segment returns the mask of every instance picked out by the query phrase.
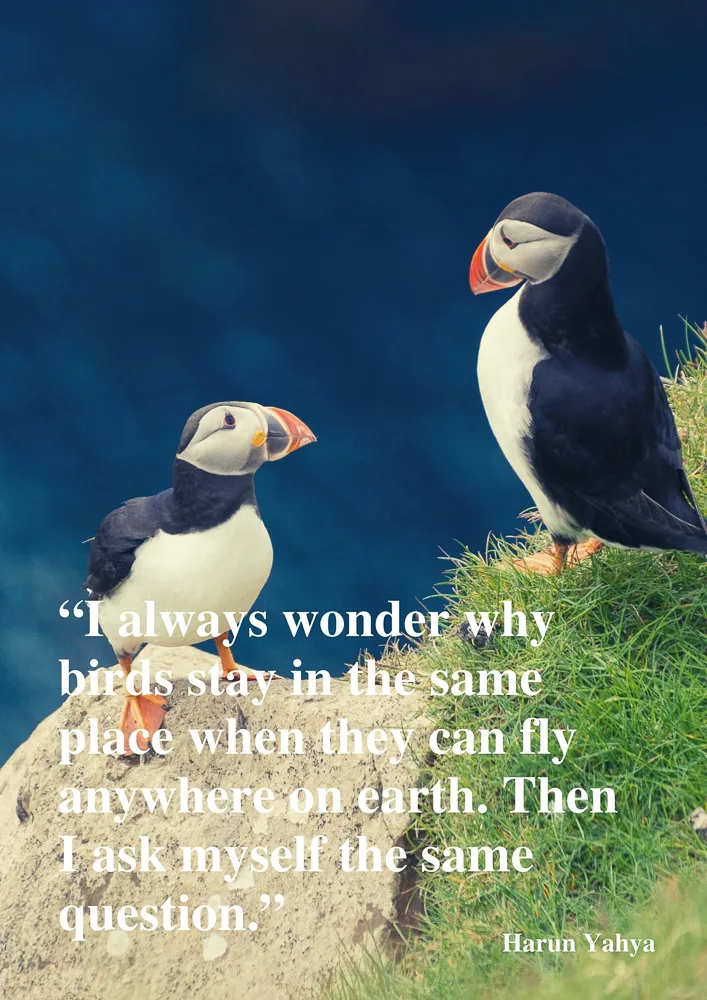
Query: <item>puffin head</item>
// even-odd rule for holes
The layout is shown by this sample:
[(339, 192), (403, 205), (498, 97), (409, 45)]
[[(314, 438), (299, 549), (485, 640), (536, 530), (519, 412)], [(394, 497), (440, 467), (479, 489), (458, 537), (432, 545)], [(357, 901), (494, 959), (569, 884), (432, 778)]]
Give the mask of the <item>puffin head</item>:
[(600, 252), (591, 254), (605, 269), (605, 255), (601, 237), (591, 220), (572, 204), (559, 196), (547, 193), (531, 193), (515, 199), (502, 212), (487, 236), (478, 247), (471, 261), (469, 277), (472, 292), (479, 294), (516, 285), (525, 280), (535, 284), (551, 279), (560, 271), (572, 250), (580, 241), (601, 247)]
[(315, 434), (300, 420), (287, 410), (246, 402), (221, 402), (208, 405), (194, 412), (188, 420), (183, 430), (176, 457), (208, 473), (227, 476), (253, 474), (264, 462), (279, 460), (299, 448), (316, 441)]

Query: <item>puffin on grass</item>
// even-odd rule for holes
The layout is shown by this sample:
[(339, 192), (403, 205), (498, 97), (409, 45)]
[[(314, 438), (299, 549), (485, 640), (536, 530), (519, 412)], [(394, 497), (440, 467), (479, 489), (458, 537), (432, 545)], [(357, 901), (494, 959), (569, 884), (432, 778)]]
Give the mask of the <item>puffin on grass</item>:
[[(152, 496), (129, 500), (102, 520), (91, 546), (86, 585), (93, 599), (103, 600), (98, 613), (102, 631), (112, 645), (126, 678), (144, 639), (120, 637), (121, 613), (129, 611), (144, 613), (146, 601), (154, 601), (157, 635), (149, 640), (159, 646), (193, 645), (204, 640), (197, 633), (199, 612), (209, 611), (221, 616), (226, 611), (247, 614), (270, 575), (273, 553), (270, 538), (259, 512), (254, 491), (254, 474), (264, 462), (278, 460), (317, 439), (307, 426), (287, 410), (244, 402), (217, 402), (192, 413), (184, 427), (174, 463), (172, 488)], [(131, 696), (127, 692), (120, 726), (126, 741), (137, 728), (144, 731), (134, 739), (143, 751), (163, 722), (167, 704), (163, 697), (149, 693)], [(227, 642), (228, 622), (219, 620), (224, 629), (215, 641), (225, 676), (240, 673)], [(186, 634), (169, 634), (159, 612), (195, 612)]]
[(593, 554), (602, 544), (655, 551), (680, 550), (707, 553), (707, 529), (684, 470), (679, 437), (660, 377), (639, 344), (622, 329), (612, 301), (605, 244), (595, 223), (565, 199), (549, 193), (531, 193), (509, 203), (473, 255), (470, 270), (470, 286), (475, 295), (525, 283), (494, 315), (484, 331), (478, 358), (478, 379), (485, 411), (494, 434), (509, 463), (529, 491), (554, 541), (552, 550), (516, 560), (517, 568), (553, 574)]

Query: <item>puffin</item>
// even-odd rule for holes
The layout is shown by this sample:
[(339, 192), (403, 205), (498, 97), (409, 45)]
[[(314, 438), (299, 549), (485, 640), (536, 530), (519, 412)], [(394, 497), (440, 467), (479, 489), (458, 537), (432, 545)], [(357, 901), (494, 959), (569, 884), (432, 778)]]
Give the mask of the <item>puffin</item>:
[(521, 286), (490, 319), (480, 342), (477, 371), (480, 391), (488, 422), (508, 462), (528, 490), (553, 540), (551, 549), (513, 561), (519, 570), (555, 574), (594, 554), (603, 545), (662, 552), (672, 550), (707, 553), (707, 528), (684, 469), (679, 436), (661, 379), (639, 343), (623, 330), (612, 299), (606, 248), (598, 227), (580, 210), (559, 195), (539, 191), (515, 199), (501, 213), (473, 255), (468, 276), (474, 295)]
[[(120, 635), (124, 612), (145, 613), (145, 601), (154, 601), (156, 635), (149, 640), (159, 646), (193, 645), (205, 640), (197, 633), (199, 612), (209, 611), (219, 615), (216, 645), (225, 678), (241, 674), (228, 644), (229, 626), (222, 613), (247, 614), (270, 575), (274, 555), (270, 538), (261, 516), (254, 491), (254, 475), (263, 463), (276, 461), (317, 440), (308, 426), (287, 410), (248, 402), (217, 402), (198, 409), (186, 421), (174, 460), (171, 488), (152, 496), (130, 499), (103, 519), (91, 543), (85, 587), (92, 599), (101, 601), (98, 613), (102, 632), (113, 647), (126, 681), (144, 639)], [(127, 686), (120, 726), (126, 748), (131, 735), (138, 730), (132, 742), (144, 753), (162, 723), (168, 704), (163, 696), (150, 693), (128, 694)], [(179, 630), (170, 631), (159, 612), (195, 612), (184, 634)]]

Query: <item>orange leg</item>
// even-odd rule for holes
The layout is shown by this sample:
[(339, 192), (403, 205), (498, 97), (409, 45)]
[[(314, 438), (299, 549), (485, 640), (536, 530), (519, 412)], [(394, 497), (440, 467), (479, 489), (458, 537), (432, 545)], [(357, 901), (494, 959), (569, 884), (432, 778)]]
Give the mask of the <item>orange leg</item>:
[(593, 538), (580, 543), (568, 546), (555, 544), (551, 549), (525, 557), (512, 560), (514, 565), (520, 572), (534, 572), (546, 575), (560, 575), (566, 567), (575, 567), (579, 562), (592, 556), (601, 548), (603, 543), (597, 539)]
[(229, 632), (227, 631), (218, 636), (215, 640), (222, 667), (222, 680), (233, 680), (237, 676), (245, 675), (248, 680), (253, 680), (257, 678), (257, 674), (250, 669), (237, 664), (233, 657), (231, 646), (224, 645), (229, 638)]
[[(161, 728), (167, 708), (167, 700), (159, 695), (149, 694), (131, 695), (126, 693), (120, 726), (125, 738), (126, 744), (131, 734), (137, 730), (144, 730), (147, 734), (146, 738), (143, 732), (139, 734), (136, 741), (139, 748), (144, 751), (148, 749), (149, 743), (156, 732)], [(132, 656), (119, 657), (119, 664), (123, 670), (125, 683), (132, 667)], [(131, 752), (126, 749), (125, 755), (130, 756)]]

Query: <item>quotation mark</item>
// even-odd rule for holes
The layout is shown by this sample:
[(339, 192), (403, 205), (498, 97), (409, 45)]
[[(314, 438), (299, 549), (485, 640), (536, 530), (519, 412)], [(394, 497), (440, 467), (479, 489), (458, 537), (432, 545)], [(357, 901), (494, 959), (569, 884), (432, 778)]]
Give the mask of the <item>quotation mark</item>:
[(273, 898), (266, 894), (260, 896), (260, 901), (263, 906), (263, 910), (266, 910), (273, 901), (276, 905), (275, 912), (283, 907), (286, 900), (282, 894), (276, 894)]
[(98, 613), (102, 600), (79, 600), (70, 608), (70, 600), (63, 601), (58, 610), (59, 616), (65, 619), (73, 617), (80, 619), (84, 617), (85, 613), (84, 609), (88, 609), (88, 631), (84, 634), (87, 636), (100, 636)]
[[(260, 901), (264, 912), (266, 910), (270, 907), (271, 903), (275, 903), (275, 912), (282, 908), (285, 902), (285, 897), (281, 894), (275, 894), (272, 898), (266, 894), (262, 894), (260, 897)], [(253, 921), (248, 925), (248, 929), (253, 932), (259, 928), (257, 922)]]
[(84, 615), (84, 611), (82, 606), (85, 602), (81, 600), (74, 605), (73, 610), (70, 610), (67, 606), (70, 602), (68, 600), (63, 602), (59, 609), (59, 617), (66, 618), (73, 616), (77, 618), (82, 618)]

